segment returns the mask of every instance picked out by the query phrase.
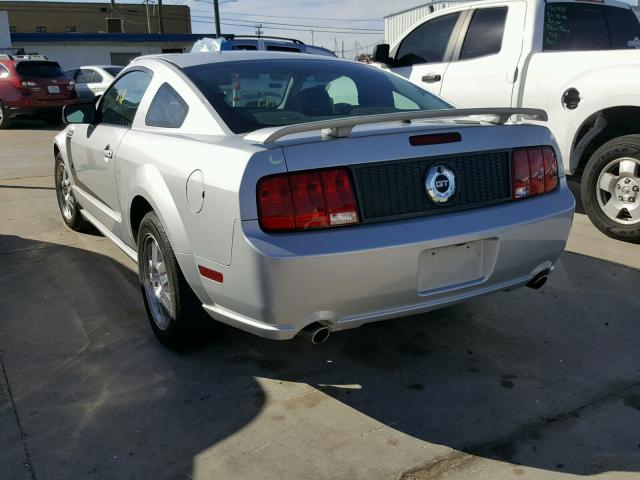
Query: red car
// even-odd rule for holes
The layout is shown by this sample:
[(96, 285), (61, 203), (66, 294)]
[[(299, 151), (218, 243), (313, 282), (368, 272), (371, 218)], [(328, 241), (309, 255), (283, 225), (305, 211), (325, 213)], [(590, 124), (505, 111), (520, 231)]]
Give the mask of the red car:
[(77, 102), (77, 94), (74, 81), (65, 75), (58, 63), (53, 61), (16, 58), (9, 55), (0, 55), (0, 129), (7, 128), (15, 117), (37, 117), (45, 119), (49, 124), (56, 124), (61, 123), (61, 110), (64, 105)]

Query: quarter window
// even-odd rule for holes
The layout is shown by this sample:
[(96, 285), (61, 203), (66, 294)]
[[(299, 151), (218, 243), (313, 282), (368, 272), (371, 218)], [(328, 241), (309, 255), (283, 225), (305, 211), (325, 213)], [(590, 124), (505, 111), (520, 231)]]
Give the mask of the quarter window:
[(425, 22), (410, 33), (402, 42), (397, 52), (396, 59), (397, 65), (402, 66), (407, 66), (415, 64), (430, 63), (438, 63), (443, 61), (452, 32), (460, 14), (454, 13)]
[(548, 3), (545, 9), (543, 48), (546, 51), (574, 51), (640, 48), (640, 23), (634, 12), (630, 9), (603, 5), (594, 5), (579, 3)]
[(185, 120), (189, 109), (187, 104), (173, 88), (165, 82), (158, 90), (148, 110), (145, 122), (146, 126), (151, 126), (169, 128), (180, 128)]
[(496, 54), (501, 50), (507, 11), (506, 7), (500, 8), (491, 8), (479, 9), (474, 12), (462, 48), (460, 59), (469, 59)]
[(0, 64), (0, 79), (4, 79), (9, 77), (10, 73), (9, 71), (4, 65)]
[(126, 126), (131, 126), (140, 103), (152, 78), (149, 72), (138, 70), (134, 70), (124, 75), (109, 88), (105, 93), (99, 107), (101, 123), (106, 124)]

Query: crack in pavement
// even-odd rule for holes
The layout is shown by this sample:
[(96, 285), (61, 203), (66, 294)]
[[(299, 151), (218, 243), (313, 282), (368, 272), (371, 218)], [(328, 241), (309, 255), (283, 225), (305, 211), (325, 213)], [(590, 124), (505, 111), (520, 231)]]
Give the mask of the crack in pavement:
[(627, 393), (640, 387), (640, 381), (636, 381), (604, 394), (568, 411), (543, 418), (543, 422), (538, 421), (525, 425), (506, 437), (480, 445), (463, 448), (450, 454), (433, 459), (421, 466), (406, 470), (398, 476), (398, 480), (435, 480), (446, 472), (459, 467), (479, 457), (492, 459), (491, 453), (520, 439), (535, 431), (553, 424), (559, 424), (569, 419), (577, 418), (577, 413), (589, 408), (608, 401), (616, 397), (622, 397)]
[(32, 463), (31, 456), (27, 443), (27, 435), (23, 429), (17, 409), (14, 397), (11, 388), (3, 357), (4, 352), (0, 349), (0, 368), (6, 386), (5, 388), (14, 416), (20, 435), (25, 456), (25, 465), (29, 471), (31, 480), (37, 480), (34, 468)]

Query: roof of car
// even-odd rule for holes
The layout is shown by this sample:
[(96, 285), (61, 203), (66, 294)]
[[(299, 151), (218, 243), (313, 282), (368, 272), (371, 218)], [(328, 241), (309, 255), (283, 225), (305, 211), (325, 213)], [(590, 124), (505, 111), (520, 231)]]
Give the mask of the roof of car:
[(154, 55), (142, 57), (139, 59), (152, 58), (165, 60), (174, 64), (181, 68), (184, 68), (206, 64), (239, 61), (266, 60), (296, 60), (337, 61), (337, 58), (310, 54), (266, 51), (221, 51), (219, 52), (205, 52), (172, 54)]

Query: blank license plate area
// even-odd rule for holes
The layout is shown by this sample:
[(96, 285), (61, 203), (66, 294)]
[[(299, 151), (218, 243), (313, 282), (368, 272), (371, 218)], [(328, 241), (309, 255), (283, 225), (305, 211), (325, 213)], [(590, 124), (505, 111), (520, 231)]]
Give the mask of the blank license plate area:
[(461, 287), (466, 284), (473, 283), (483, 278), (483, 241), (476, 241), (467, 243), (425, 250), (419, 255), (418, 279), (417, 292), (424, 292), (432, 290)]
[(60, 93), (60, 89), (59, 86), (48, 86), (48, 92), (53, 94), (54, 93)]

